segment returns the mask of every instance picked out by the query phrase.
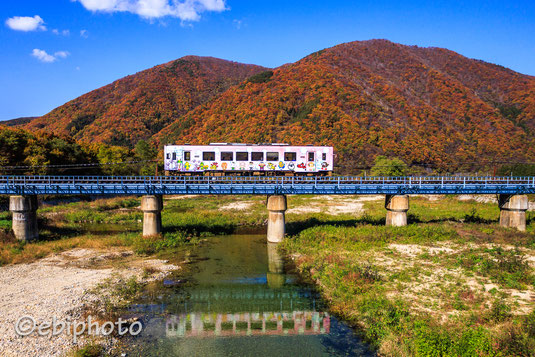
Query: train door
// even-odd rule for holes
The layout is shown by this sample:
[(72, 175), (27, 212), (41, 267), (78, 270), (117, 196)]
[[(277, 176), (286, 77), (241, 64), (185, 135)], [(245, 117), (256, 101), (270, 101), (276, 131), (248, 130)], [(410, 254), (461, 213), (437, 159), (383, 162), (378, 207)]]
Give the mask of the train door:
[(190, 164), (191, 158), (191, 151), (189, 150), (184, 150), (184, 148), (182, 148), (179, 153), (181, 160), (181, 171), (190, 171), (191, 167), (191, 162)]

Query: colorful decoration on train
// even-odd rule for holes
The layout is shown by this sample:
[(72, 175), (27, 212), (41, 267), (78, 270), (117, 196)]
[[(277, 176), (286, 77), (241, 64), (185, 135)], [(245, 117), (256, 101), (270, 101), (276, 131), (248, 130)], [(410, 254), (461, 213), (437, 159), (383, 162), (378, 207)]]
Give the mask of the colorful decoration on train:
[(178, 171), (182, 170), (182, 164), (183, 164), (181, 160), (180, 159), (177, 163), (177, 170), (180, 170)]
[(218, 168), (218, 164), (217, 162), (213, 162), (210, 167), (211, 170), (217, 170)]
[(281, 170), (285, 168), (285, 163), (281, 161), (280, 161), (278, 165), (279, 169), (281, 169)]
[(231, 170), (235, 170), (236, 168), (236, 163), (235, 162), (231, 162)]
[(273, 163), (270, 162), (266, 165), (268, 165), (268, 169), (271, 170), (275, 170), (276, 167), (275, 166)]
[(263, 171), (264, 170), (266, 165), (266, 164), (262, 162), (258, 164), (259, 168), (259, 169)]
[(245, 162), (240, 162), (239, 167), (240, 170), (245, 170)]
[(187, 161), (184, 165), (185, 170), (188, 171), (190, 170), (191, 164), (188, 162)]
[(201, 170), (205, 170), (209, 169), (209, 166), (204, 164), (204, 162), (202, 162), (201, 161), (199, 169), (200, 168)]
[(301, 169), (306, 169), (306, 167), (305, 163), (301, 163), (303, 162), (300, 163), (296, 166)]
[(322, 170), (326, 170), (328, 169), (328, 165), (330, 165), (326, 162), (322, 162), (321, 167)]
[(288, 169), (293, 171), (295, 168), (295, 167), (294, 163), (289, 163), (288, 165)]
[(309, 162), (308, 165), (308, 171), (314, 171), (315, 167), (315, 163), (313, 162)]
[(254, 163), (253, 162), (249, 162), (248, 167), (249, 165), (249, 170), (254, 170)]
[(223, 170), (227, 170), (228, 164), (225, 162), (224, 161), (221, 165), (221, 169)]

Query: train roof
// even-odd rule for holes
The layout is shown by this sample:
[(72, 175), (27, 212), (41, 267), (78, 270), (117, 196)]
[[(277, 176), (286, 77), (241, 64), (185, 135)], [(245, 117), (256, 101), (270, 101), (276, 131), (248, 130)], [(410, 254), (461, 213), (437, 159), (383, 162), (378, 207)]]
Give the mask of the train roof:
[[(257, 143), (253, 144), (241, 143), (211, 143), (208, 145), (204, 145), (200, 144), (194, 146), (249, 146), (290, 146), (290, 144), (284, 143)], [(174, 145), (181, 146), (188, 146), (193, 144), (187, 143), (183, 144), (168, 144), (165, 146), (170, 146)], [(294, 146), (327, 146), (325, 145), (304, 144), (306, 145), (291, 145)]]

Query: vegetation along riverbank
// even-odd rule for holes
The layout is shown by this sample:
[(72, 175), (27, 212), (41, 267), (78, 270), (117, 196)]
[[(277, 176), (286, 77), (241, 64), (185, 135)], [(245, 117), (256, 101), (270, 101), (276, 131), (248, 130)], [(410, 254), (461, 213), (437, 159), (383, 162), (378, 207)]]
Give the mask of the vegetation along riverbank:
[(498, 210), (495, 204), (482, 202), (472, 206), (470, 197), (464, 202), (455, 197), (442, 198), (416, 198), (412, 200), (408, 227), (384, 227), (382, 202), (372, 201), (365, 204), (365, 214), (354, 220), (322, 224), (303, 230), (284, 242), (284, 248), (292, 257), (301, 273), (316, 283), (333, 311), (354, 325), (368, 341), (376, 347), (381, 356), (533, 356), (535, 352), (534, 272), (535, 254), (535, 238), (531, 212), (527, 232), (522, 233), (497, 227)]

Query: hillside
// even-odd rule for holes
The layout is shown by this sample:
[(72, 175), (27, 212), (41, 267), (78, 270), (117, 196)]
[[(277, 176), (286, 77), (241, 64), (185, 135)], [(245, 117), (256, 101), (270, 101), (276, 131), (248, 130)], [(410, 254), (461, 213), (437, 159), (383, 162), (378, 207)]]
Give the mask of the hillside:
[(68, 135), (84, 142), (99, 142), (115, 145), (134, 146), (139, 139), (147, 139), (167, 125), (192, 109), (204, 103), (223, 92), (231, 86), (265, 69), (254, 65), (248, 65), (207, 57), (188, 56), (120, 79), (108, 85), (85, 94), (55, 109), (49, 113), (26, 124), (23, 128), (31, 130), (41, 130), (61, 135)]
[(220, 96), (194, 110), (162, 130), (155, 138), (161, 142), (179, 142), (204, 143), (215, 141), (275, 142), (327, 144), (334, 145), (339, 154), (342, 172), (351, 172), (357, 167), (368, 166), (377, 154), (402, 157), (408, 164), (423, 165), (448, 171), (469, 170), (484, 167), (487, 160), (535, 160), (534, 142), (535, 108), (535, 78), (517, 73), (502, 67), (467, 58), (445, 49), (409, 47), (384, 40), (374, 40), (342, 44), (313, 54), (295, 63), (275, 69), (271, 77), (265, 76), (262, 83), (246, 83), (231, 88)]
[(33, 120), (37, 118), (38, 117), (19, 117), (19, 118), (4, 120), (5, 121), (0, 121), (0, 125), (11, 126), (19, 126), (28, 123)]
[(78, 140), (132, 146), (140, 139), (152, 138), (154, 144), (176, 143), (243, 142), (286, 142), (292, 144), (318, 144), (333, 145), (338, 153), (340, 173), (355, 172), (357, 168), (369, 167), (377, 155), (397, 156), (409, 164), (444, 172), (470, 171), (495, 166), (490, 162), (535, 161), (535, 77), (520, 74), (503, 67), (468, 58), (446, 49), (405, 46), (381, 39), (343, 44), (314, 53), (296, 62), (272, 70), (210, 58), (186, 57), (124, 78), (80, 97), (27, 124), (24, 128), (71, 135)]

